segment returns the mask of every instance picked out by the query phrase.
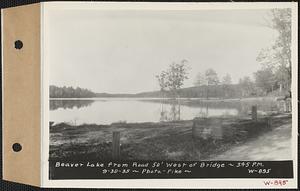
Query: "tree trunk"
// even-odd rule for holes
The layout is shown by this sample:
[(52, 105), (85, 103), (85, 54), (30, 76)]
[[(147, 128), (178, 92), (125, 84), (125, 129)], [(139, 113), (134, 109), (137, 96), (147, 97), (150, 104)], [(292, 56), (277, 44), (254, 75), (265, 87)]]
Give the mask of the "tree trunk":
[(280, 90), (280, 94), (282, 91), (282, 83), (280, 83), (280, 89), (279, 87)]
[(180, 109), (181, 104), (180, 95), (179, 94), (177, 95), (178, 99), (178, 120), (180, 120), (180, 114), (181, 110), (180, 112), (181, 107)]
[(206, 90), (206, 97), (208, 101), (209, 95), (209, 85), (207, 85), (207, 90), (206, 88), (207, 92)]

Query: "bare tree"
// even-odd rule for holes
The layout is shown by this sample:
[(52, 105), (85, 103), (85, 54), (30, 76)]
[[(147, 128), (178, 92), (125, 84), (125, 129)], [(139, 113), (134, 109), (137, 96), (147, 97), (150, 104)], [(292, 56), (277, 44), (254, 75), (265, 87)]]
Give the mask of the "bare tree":
[(249, 76), (245, 76), (245, 77), (239, 80), (240, 90), (241, 88), (242, 93), (242, 97), (246, 97), (252, 94), (254, 90), (254, 84), (251, 80)]
[(205, 89), (202, 89), (204, 88), (202, 87), (207, 85), (206, 77), (205, 79), (205, 74), (204, 74), (200, 72), (196, 75), (196, 77), (194, 82), (194, 86), (200, 87), (200, 97), (203, 97), (205, 94)]
[(194, 83), (195, 86), (202, 86), (207, 84), (205, 76), (205, 74), (202, 74), (200, 71), (196, 76)]
[(156, 77), (158, 81), (160, 88), (160, 90), (162, 95), (163, 101), (162, 99), (161, 110), (161, 121), (164, 121), (165, 117), (164, 105), (165, 103), (165, 93), (167, 86), (166, 81), (167, 73), (164, 71), (163, 71), (158, 75), (156, 75)]
[(162, 95), (163, 99), (165, 97), (164, 94), (166, 90), (167, 86), (166, 79), (167, 81), (166, 77), (167, 79), (167, 73), (164, 71), (163, 71), (158, 75), (156, 75), (156, 77), (158, 81), (160, 88), (161, 93), (162, 91)]
[(178, 118), (176, 119), (180, 119), (180, 96), (178, 90), (183, 86), (184, 82), (184, 80), (188, 79), (188, 75), (187, 71), (188, 69), (186, 65), (187, 61), (188, 60), (183, 60), (179, 63), (172, 63), (166, 71), (162, 71), (161, 74), (160, 74), (155, 77), (157, 78), (162, 92), (164, 92), (166, 89), (170, 91), (171, 92), (174, 99), (175, 101), (178, 97)]
[(217, 74), (215, 70), (210, 68), (211, 69), (207, 69), (205, 73), (205, 78), (207, 85), (207, 89), (206, 94), (207, 100), (209, 97), (209, 86), (218, 85), (219, 83), (219, 79)]
[(221, 82), (225, 96), (226, 97), (228, 97), (229, 89), (230, 91), (230, 86), (232, 82), (231, 80), (231, 76), (228, 74), (227, 74), (222, 78), (222, 82)]

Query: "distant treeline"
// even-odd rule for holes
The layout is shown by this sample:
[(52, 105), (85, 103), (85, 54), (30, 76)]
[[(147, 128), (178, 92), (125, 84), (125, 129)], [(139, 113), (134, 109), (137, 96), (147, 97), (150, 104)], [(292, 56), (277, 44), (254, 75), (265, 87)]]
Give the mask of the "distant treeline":
[(87, 98), (96, 97), (96, 93), (95, 93), (90, 90), (83, 88), (78, 88), (80, 87), (74, 88), (70, 86), (69, 87), (63, 86), (65, 87), (59, 87), (52, 85), (50, 85), (49, 90), (50, 98)]
[[(50, 98), (83, 98), (106, 97), (113, 97), (118, 98), (116, 97), (131, 98), (146, 98), (144, 97), (153, 98), (163, 98), (161, 97), (169, 98), (173, 97), (171, 91), (163, 91), (165, 92), (159, 91), (145, 92), (134, 94), (120, 94), (98, 93), (93, 92), (87, 89), (76, 87), (78, 88), (68, 87), (59, 87), (51, 85), (50, 88)], [(225, 86), (219, 85), (213, 85), (208, 87), (204, 86), (192, 87), (179, 89), (178, 92), (179, 97), (184, 98), (207, 98), (205, 97), (214, 98), (232, 98), (241, 97), (242, 93), (241, 88), (239, 84), (234, 84)], [(258, 96), (254, 94), (248, 96)]]
[[(203, 85), (204, 86), (190, 87), (186, 88), (182, 88), (177, 91), (178, 96), (182, 98), (230, 98), (234, 98), (241, 97), (242, 93), (241, 90), (240, 85), (236, 84), (231, 84), (233, 85), (228, 85), (224, 86), (220, 85), (215, 85), (209, 86), (209, 90), (208, 87)], [(171, 98), (173, 97), (171, 92), (169, 91), (163, 91), (165, 92), (160, 91), (156, 91), (154, 92), (147, 92), (136, 94), (134, 95), (137, 97), (164, 97)], [(248, 95), (251, 96), (257, 96), (255, 95)]]

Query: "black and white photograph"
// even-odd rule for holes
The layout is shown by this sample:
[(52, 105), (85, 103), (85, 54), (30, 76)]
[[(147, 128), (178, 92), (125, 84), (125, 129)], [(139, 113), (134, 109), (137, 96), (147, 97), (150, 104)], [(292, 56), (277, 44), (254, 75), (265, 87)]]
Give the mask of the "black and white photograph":
[[(293, 161), (292, 132), (296, 126), (292, 126), (293, 108), (292, 70), (294, 65), (292, 55), (292, 8), (245, 8), (191, 9), (101, 9), (101, 4), (92, 8), (87, 6), (78, 6), (45, 10), (45, 49), (44, 57), (48, 66), (49, 128), (49, 179), (71, 179), (66, 176), (86, 179), (84, 174), (61, 175), (57, 167), (75, 165), (67, 161), (81, 161), (77, 164), (99, 165), (95, 161), (119, 162), (126, 161), (136, 161), (136, 167), (150, 161), (170, 162), (213, 161)], [(150, 169), (148, 173), (155, 177), (155, 173)]]

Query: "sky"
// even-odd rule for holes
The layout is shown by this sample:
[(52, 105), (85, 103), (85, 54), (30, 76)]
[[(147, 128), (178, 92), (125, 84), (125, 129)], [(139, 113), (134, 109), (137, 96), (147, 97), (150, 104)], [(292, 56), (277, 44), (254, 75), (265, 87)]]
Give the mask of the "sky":
[(140, 11), (118, 10), (81, 10), (75, 9), (63, 10), (50, 10), (45, 17), (45, 60), (50, 66), (50, 85), (80, 87), (89, 89), (95, 92), (118, 93), (133, 93), (160, 90), (155, 76), (168, 67), (173, 62), (179, 62), (184, 59), (188, 60), (189, 74), (189, 79), (184, 82), (184, 87), (192, 87), (198, 72), (203, 72), (209, 68), (213, 68), (221, 78), (228, 73), (232, 78), (233, 83), (237, 83), (239, 79), (245, 76), (253, 77), (253, 73), (261, 67), (256, 58), (261, 49), (270, 46), (276, 37), (277, 32), (267, 26), (269, 10), (228, 10), (160, 11), (146, 10)]

